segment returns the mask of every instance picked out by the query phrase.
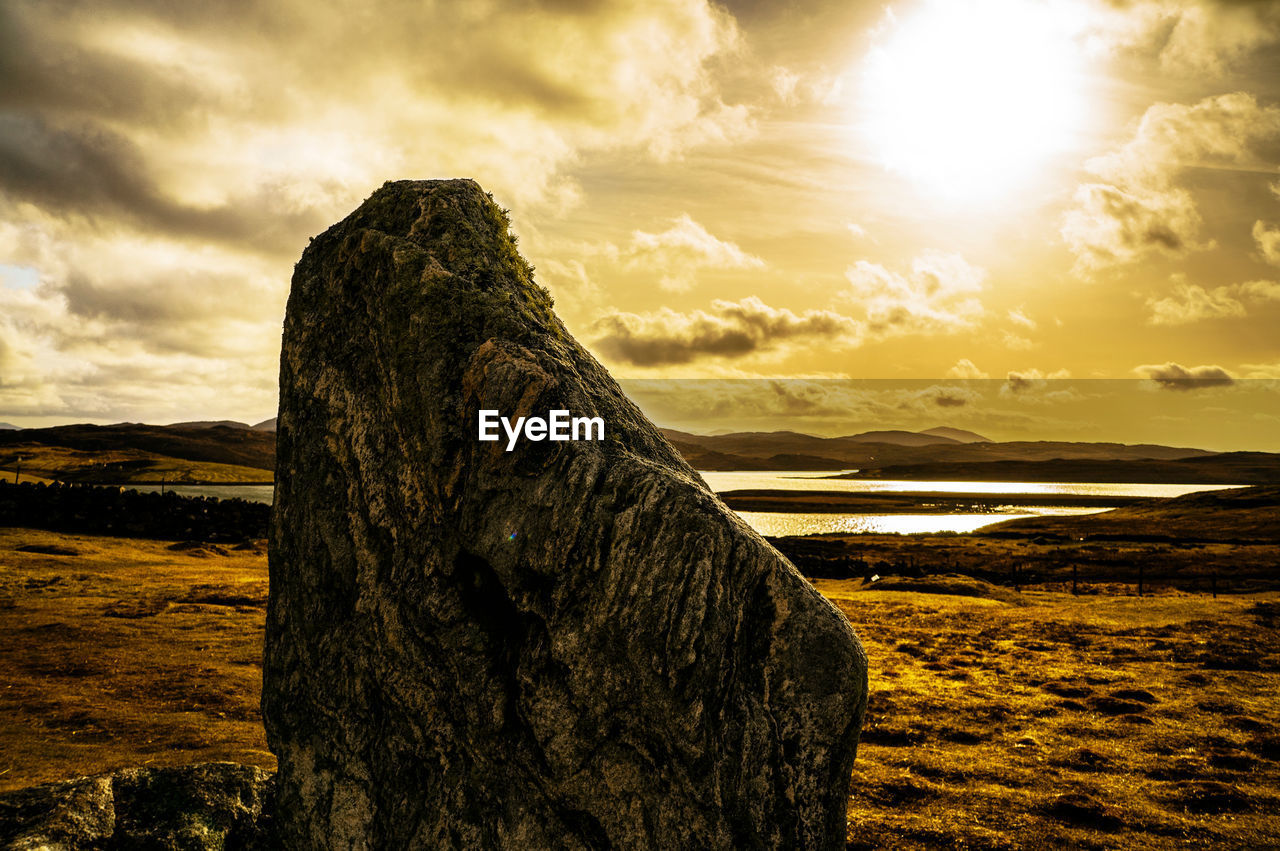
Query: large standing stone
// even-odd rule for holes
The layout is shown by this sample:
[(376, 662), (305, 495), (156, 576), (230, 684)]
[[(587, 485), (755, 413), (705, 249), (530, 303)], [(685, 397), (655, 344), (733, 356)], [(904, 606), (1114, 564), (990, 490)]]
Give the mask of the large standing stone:
[[(277, 817), (284, 840), (295, 847), (656, 848), (836, 847), (844, 842), (846, 796), (866, 694), (866, 659), (846, 620), (775, 551), (721, 503), (592, 357), (566, 331), (514, 245), (505, 215), (473, 180), (389, 182), (346, 219), (315, 239), (296, 266), (284, 330), (263, 702), (268, 739), (279, 760)], [(478, 442), (477, 410), (494, 408), (511, 417), (560, 409), (605, 419), (604, 442)]]

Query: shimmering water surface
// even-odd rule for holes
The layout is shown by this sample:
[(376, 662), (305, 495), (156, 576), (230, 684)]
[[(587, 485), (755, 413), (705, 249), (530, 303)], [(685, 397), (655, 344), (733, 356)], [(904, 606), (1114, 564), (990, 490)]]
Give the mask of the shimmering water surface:
[[(956, 481), (868, 480), (825, 478), (833, 474), (789, 471), (758, 472), (752, 471), (707, 471), (700, 473), (715, 492), (752, 489), (839, 492), (843, 493), (922, 492), (940, 493), (1160, 497), (1173, 497), (1197, 491), (1231, 488), (1235, 485)], [(1048, 515), (1083, 515), (1108, 510), (1090, 507), (1017, 505), (993, 507), (990, 512), (965, 514), (832, 514), (765, 512), (738, 512), (760, 534), (775, 536), (842, 533), (919, 534), (946, 532), (970, 532), (992, 524), (1018, 518)]]
[(1111, 483), (918, 481), (914, 480), (869, 480), (824, 478), (833, 473), (729, 471), (708, 471), (700, 473), (709, 486), (718, 493), (734, 490), (755, 489), (848, 492), (915, 492), (1086, 495), (1147, 497), (1173, 497), (1192, 492), (1239, 487), (1235, 485)]
[(1005, 507), (1009, 513), (1002, 511), (973, 514), (822, 514), (766, 512), (738, 512), (743, 519), (760, 533), (769, 536), (783, 536), (842, 533), (909, 534), (921, 534), (945, 532), (969, 532), (996, 523), (1019, 518), (1047, 515), (1076, 515), (1096, 513), (1107, 509), (1059, 507), (1017, 506)]
[[(1230, 485), (1151, 484), (1131, 483), (1056, 483), (870, 480), (830, 479), (831, 473), (730, 471), (701, 471), (704, 480), (716, 492), (749, 489), (848, 492), (910, 492), (1128, 496), (1141, 497), (1173, 497), (1192, 492), (1236, 487)], [(1079, 507), (1018, 505), (993, 507), (991, 512), (967, 514), (854, 514), (758, 512), (738, 512), (759, 533), (774, 536), (832, 533), (890, 533), (913, 534), (945, 532), (970, 532), (988, 525), (1016, 518), (1045, 515), (1090, 514), (1104, 509)], [(169, 485), (165, 489), (184, 496), (211, 496), (221, 498), (237, 498), (270, 504), (273, 500), (272, 485)], [(138, 486), (138, 490), (159, 491), (160, 486)]]
[[(269, 504), (273, 503), (274, 485), (165, 485), (164, 491), (190, 497), (213, 497), (221, 499), (241, 499)], [(160, 492), (161, 485), (127, 485), (124, 487), (145, 492)]]

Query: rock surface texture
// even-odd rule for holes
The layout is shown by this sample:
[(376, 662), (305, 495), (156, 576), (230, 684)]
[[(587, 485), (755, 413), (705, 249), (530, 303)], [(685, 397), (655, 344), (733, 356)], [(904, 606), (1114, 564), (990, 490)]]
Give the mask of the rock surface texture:
[[(506, 216), (473, 180), (388, 182), (351, 215), (312, 241), (296, 268), (284, 327), (263, 702), (269, 743), (279, 759), (277, 822), (286, 845), (298, 848), (834, 848), (844, 843), (846, 797), (866, 695), (866, 658), (848, 623), (790, 564), (722, 504), (593, 358), (567, 332), (509, 236)], [(497, 409), (510, 418), (560, 409), (605, 420), (603, 442), (478, 442), (479, 409)]]
[(0, 796), (0, 847), (14, 851), (108, 851), (140, 849), (190, 851), (233, 849), (252, 850), (276, 848), (269, 812), (273, 785), (270, 773), (254, 767), (221, 762), (172, 768), (134, 769), (29, 788)]

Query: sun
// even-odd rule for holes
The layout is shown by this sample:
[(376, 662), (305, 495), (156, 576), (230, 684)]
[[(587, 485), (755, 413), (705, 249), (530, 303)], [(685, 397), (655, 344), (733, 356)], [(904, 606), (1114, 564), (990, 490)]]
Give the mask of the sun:
[(1088, 112), (1083, 55), (1075, 36), (1081, 31), (1070, 4), (1036, 0), (927, 0), (900, 19), (888, 15), (878, 44), (868, 54), (864, 68), (859, 126), (883, 166), (914, 181), (921, 190), (942, 200), (977, 201), (1003, 196), (1029, 184), (1052, 158), (1078, 142)]

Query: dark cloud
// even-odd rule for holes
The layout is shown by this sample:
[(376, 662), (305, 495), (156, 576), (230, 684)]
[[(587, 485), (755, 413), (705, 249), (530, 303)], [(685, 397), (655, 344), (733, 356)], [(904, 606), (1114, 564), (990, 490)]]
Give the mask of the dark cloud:
[(158, 189), (138, 148), (122, 136), (92, 123), (69, 127), (52, 126), (40, 117), (11, 114), (0, 115), (0, 193), (11, 201), (30, 203), (58, 216), (88, 219), (92, 224), (110, 228), (124, 224), (158, 235), (212, 239), (259, 246), (287, 246), (292, 254), (307, 234), (317, 232), (324, 224), (317, 211), (282, 210), (266, 186), (254, 196), (231, 204), (202, 208), (179, 203)]
[(1034, 369), (1008, 372), (1005, 380), (1000, 386), (998, 393), (1003, 397), (1015, 397), (1024, 402), (1040, 404), (1066, 401), (1080, 398), (1080, 393), (1077, 387), (1068, 381), (1069, 373), (1066, 369), (1047, 373)]
[(82, 317), (145, 323), (204, 323), (212, 315), (229, 320), (260, 321), (263, 317), (263, 301), (279, 302), (278, 293), (264, 293), (239, 275), (230, 273), (216, 274), (192, 270), (177, 270), (161, 280), (134, 279), (124, 283), (104, 284), (79, 272), (72, 273), (57, 290), (65, 298), (69, 313)]
[(1153, 381), (1161, 388), (1176, 391), (1186, 391), (1205, 388), (1233, 385), (1235, 381), (1232, 375), (1220, 366), (1212, 365), (1185, 367), (1173, 361), (1160, 365), (1143, 365), (1135, 368), (1135, 372)]
[(28, 115), (111, 116), (117, 121), (143, 120), (152, 125), (169, 125), (195, 117), (220, 101), (197, 75), (178, 65), (162, 75), (143, 62), (79, 44), (70, 38), (62, 4), (53, 2), (29, 3), (14, 2), (0, 5), (0, 109)]
[(1012, 371), (1007, 374), (1006, 380), (1002, 387), (1003, 391), (1014, 394), (1028, 392), (1042, 387), (1045, 381), (1043, 377), (1037, 373), (1033, 374), (1026, 374)]
[(857, 338), (861, 327), (856, 321), (831, 311), (813, 310), (797, 314), (787, 309), (770, 307), (753, 295), (738, 302), (715, 301), (710, 312), (700, 310), (685, 314), (666, 309), (645, 315), (615, 313), (597, 321), (594, 345), (607, 356), (636, 366), (658, 366), (688, 363), (703, 357), (739, 357), (773, 348), (788, 340)]

